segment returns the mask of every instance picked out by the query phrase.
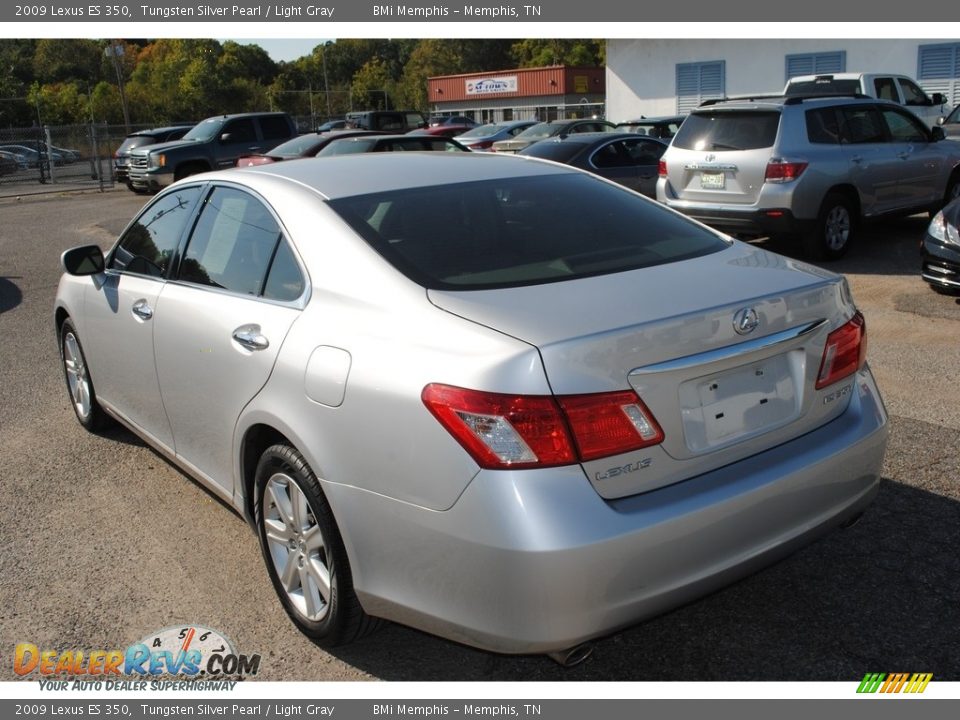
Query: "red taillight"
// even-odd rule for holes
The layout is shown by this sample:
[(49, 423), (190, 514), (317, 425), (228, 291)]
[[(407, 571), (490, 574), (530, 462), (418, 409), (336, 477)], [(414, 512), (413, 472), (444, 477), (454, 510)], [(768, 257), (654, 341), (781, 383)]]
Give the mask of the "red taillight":
[(489, 140), (487, 141), (481, 141), (473, 143), (467, 144), (467, 147), (473, 149), (486, 149), (492, 147), (494, 141)]
[(659, 177), (667, 177), (667, 165), (665, 160), (660, 159), (658, 165), (658, 173)]
[(521, 468), (566, 465), (630, 451), (663, 441), (662, 429), (633, 391), (557, 397), (497, 394), (431, 383), (423, 389), (422, 399), (427, 408), (483, 468)]
[(851, 320), (828, 335), (815, 388), (821, 389), (853, 374), (863, 367), (866, 357), (867, 343), (865, 321), (861, 313), (857, 312)]
[(778, 158), (773, 158), (768, 163), (766, 167), (765, 178), (765, 182), (783, 183), (792, 181), (797, 179), (808, 166), (808, 162), (783, 160)]

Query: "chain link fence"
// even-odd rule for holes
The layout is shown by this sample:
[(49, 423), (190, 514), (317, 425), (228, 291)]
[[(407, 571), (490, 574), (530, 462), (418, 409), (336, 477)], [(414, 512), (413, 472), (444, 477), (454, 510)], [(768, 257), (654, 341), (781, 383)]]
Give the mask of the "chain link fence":
[(0, 128), (0, 197), (47, 192), (57, 192), (70, 189), (110, 189), (114, 183), (112, 157), (127, 133), (123, 126), (111, 126), (103, 124), (60, 126), (38, 126), (26, 128)]

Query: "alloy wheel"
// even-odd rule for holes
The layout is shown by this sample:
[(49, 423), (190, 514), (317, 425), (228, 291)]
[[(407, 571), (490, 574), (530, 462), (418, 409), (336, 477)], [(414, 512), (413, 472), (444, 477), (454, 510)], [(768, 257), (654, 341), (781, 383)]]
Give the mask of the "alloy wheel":
[(83, 419), (89, 418), (92, 410), (91, 389), (89, 378), (83, 355), (75, 335), (71, 332), (67, 332), (64, 337), (63, 344), (63, 359), (71, 400), (78, 416)]
[(825, 219), (824, 232), (824, 239), (827, 248), (832, 251), (838, 251), (844, 248), (849, 239), (851, 227), (851, 221), (850, 214), (846, 207), (840, 205), (836, 205), (830, 209)]

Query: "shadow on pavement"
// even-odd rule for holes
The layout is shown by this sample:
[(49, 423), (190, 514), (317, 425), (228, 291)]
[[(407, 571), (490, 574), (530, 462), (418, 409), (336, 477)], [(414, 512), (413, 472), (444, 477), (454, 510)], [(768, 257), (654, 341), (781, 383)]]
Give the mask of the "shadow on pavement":
[(18, 280), (23, 278), (11, 276), (7, 277), (0, 276), (0, 314), (16, 307), (22, 302), (22, 293), (19, 287), (10, 280)]

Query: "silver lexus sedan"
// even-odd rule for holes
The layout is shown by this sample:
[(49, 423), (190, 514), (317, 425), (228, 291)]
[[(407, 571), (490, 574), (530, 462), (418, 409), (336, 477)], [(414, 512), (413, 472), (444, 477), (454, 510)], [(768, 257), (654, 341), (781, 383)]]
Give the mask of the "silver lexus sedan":
[(54, 315), (69, 396), (79, 422), (91, 431), (118, 420), (232, 506), (256, 528), (271, 581), (294, 624), (323, 646), (350, 642), (388, 619), (478, 647), (505, 653), (562, 652), (690, 600), (775, 560), (859, 515), (876, 494), (887, 437), (887, 415), (865, 358), (867, 330), (843, 277), (735, 241), (611, 182), (562, 165), (496, 155), (388, 153), (291, 162), (189, 177), (151, 199), (105, 255), (94, 245), (66, 251)]

